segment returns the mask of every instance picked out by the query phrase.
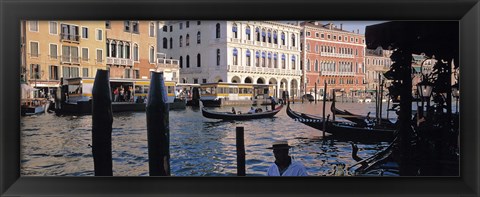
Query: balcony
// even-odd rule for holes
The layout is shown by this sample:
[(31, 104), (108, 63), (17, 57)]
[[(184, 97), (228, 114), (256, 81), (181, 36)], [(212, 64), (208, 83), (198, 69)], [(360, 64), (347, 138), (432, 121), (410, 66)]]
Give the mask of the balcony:
[(347, 58), (354, 58), (354, 55), (348, 54), (331, 53), (326, 52), (321, 52), (321, 54), (320, 52), (321, 56), (330, 57)]
[(133, 66), (133, 62), (132, 59), (118, 58), (111, 57), (107, 57), (107, 65), (114, 65), (129, 66)]
[(237, 38), (230, 38), (230, 42), (237, 43), (241, 43), (241, 40)]
[(79, 43), (80, 39), (80, 36), (77, 34), (71, 34), (61, 33), (60, 36), (60, 40), (64, 42)]
[(300, 70), (290, 70), (275, 68), (262, 67), (250, 66), (229, 65), (228, 65), (227, 70), (229, 72), (235, 72), (250, 73), (267, 74), (294, 75), (302, 75), (302, 71)]
[(80, 59), (79, 57), (71, 56), (61, 56), (61, 64), (80, 64)]
[(344, 72), (328, 71), (321, 71), (321, 75), (324, 76), (355, 76), (356, 73), (354, 72)]

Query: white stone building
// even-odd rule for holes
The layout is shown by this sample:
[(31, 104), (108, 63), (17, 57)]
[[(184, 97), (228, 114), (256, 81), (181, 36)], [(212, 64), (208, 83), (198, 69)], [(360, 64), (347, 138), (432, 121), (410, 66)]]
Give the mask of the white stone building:
[(300, 80), (302, 75), (300, 50), (300, 35), (301, 27), (277, 22), (265, 21), (166, 21), (159, 22), (158, 45), (158, 52), (167, 54), (167, 58), (178, 59), (180, 63), (180, 82), (196, 84), (218, 82), (265, 84), (275, 84), (276, 96), (281, 95), (279, 90), (288, 90), (290, 95), (300, 96)]

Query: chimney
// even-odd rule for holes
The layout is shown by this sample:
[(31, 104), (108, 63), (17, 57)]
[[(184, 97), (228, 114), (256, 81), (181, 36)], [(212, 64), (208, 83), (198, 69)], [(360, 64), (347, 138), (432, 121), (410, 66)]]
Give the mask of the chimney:
[(343, 24), (340, 24), (340, 30), (343, 30)]
[(329, 28), (331, 31), (333, 24), (333, 23), (329, 23)]
[(316, 21), (315, 20), (314, 25), (318, 25), (318, 22)]
[(359, 34), (359, 29), (357, 29), (357, 34)]

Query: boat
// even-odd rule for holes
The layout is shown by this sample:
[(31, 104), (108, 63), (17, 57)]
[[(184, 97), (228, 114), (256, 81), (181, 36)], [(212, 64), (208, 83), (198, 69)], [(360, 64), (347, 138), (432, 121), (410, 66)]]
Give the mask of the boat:
[(393, 157), (394, 147), (398, 140), (397, 136), (387, 147), (379, 151), (375, 154), (365, 159), (359, 160), (354, 164), (346, 169), (349, 171), (353, 171), (355, 176), (400, 176), (399, 169), (399, 165)]
[[(340, 117), (352, 122), (356, 123), (358, 125), (366, 126), (375, 122), (375, 118), (372, 118), (368, 116), (364, 116), (352, 113), (346, 110), (341, 110), (336, 108), (335, 104), (335, 100), (333, 100), (331, 107), (331, 111), (336, 117)], [(390, 120), (386, 118), (382, 118), (381, 125), (383, 125), (383, 127), (390, 128), (394, 128), (395, 124), (390, 121)]]
[[(150, 87), (150, 79), (110, 79), (111, 93), (112, 97), (112, 112), (139, 111), (145, 111), (148, 92)], [(92, 91), (95, 78), (76, 77), (78, 78), (70, 78), (65, 80), (66, 82), (62, 88), (62, 95), (66, 95), (61, 104), (61, 108), (56, 110), (57, 113), (66, 114), (91, 114), (92, 108)], [(169, 105), (169, 109), (186, 109), (186, 99), (175, 97), (175, 90), (176, 82), (172, 81), (165, 81), (165, 84), (167, 92), (167, 102)], [(131, 92), (129, 96), (121, 96), (121, 92), (127, 95), (127, 92)]]
[(21, 115), (24, 116), (34, 115), (37, 114), (44, 113), (47, 108), (48, 110), (49, 104), (50, 106), (50, 101), (45, 98), (33, 98), (29, 99), (22, 99), (21, 102)]
[[(396, 132), (395, 129), (370, 127), (367, 127), (350, 122), (334, 121), (328, 121), (328, 118), (325, 124), (325, 132), (332, 134), (333, 138), (341, 140), (359, 141), (366, 142), (392, 141)], [(296, 121), (300, 122), (306, 125), (319, 130), (323, 130), (324, 122), (322, 117), (296, 112), (290, 108), (290, 105), (287, 105), (287, 115)]]
[(218, 112), (210, 110), (207, 110), (204, 106), (202, 109), (202, 115), (207, 118), (215, 119), (230, 120), (246, 120), (255, 119), (266, 118), (270, 118), (276, 115), (283, 107), (283, 105), (279, 105), (276, 109), (272, 111), (272, 110), (262, 112), (252, 113), (245, 113), (239, 114), (237, 113), (235, 114), (231, 112)]
[(219, 82), (215, 83), (205, 83), (200, 85), (200, 100), (204, 107), (215, 107), (228, 106), (251, 105), (270, 105), (270, 101), (269, 97), (274, 95), (275, 89), (274, 91), (275, 85), (273, 84), (246, 84), (236, 83)]

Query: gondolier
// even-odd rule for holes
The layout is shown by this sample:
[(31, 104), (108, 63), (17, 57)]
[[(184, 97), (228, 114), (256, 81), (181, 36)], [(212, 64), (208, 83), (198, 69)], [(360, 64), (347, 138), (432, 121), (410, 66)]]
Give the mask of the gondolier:
[(289, 155), (289, 150), (292, 146), (289, 146), (287, 141), (277, 141), (273, 143), (272, 147), (267, 148), (269, 149), (273, 149), (275, 160), (274, 164), (271, 165), (267, 172), (267, 176), (308, 176), (306, 169), (302, 163), (298, 161), (294, 161)]

